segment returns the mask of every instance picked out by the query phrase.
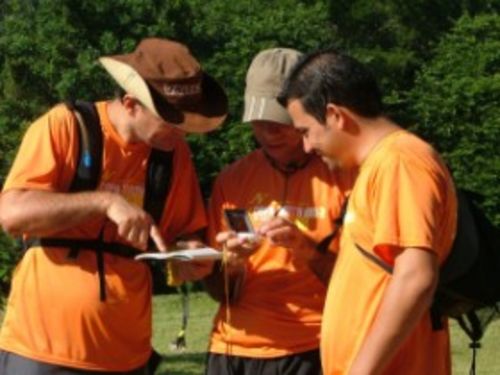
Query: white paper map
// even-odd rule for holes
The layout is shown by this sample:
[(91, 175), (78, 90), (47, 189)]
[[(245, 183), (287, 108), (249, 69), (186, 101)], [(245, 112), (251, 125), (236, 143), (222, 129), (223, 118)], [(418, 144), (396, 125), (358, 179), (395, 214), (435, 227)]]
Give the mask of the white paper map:
[(213, 260), (217, 260), (222, 259), (222, 252), (209, 247), (204, 248), (188, 249), (178, 250), (166, 252), (146, 252), (135, 256), (135, 260), (157, 260), (174, 261)]

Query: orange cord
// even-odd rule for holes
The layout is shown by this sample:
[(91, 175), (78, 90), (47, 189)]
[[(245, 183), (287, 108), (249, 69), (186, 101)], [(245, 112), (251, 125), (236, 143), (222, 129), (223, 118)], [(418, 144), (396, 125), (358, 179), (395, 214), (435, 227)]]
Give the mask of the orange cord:
[(226, 246), (224, 243), (223, 248), (223, 254), (222, 265), (224, 273), (223, 275), (224, 279), (225, 307), (225, 321), (224, 330), (227, 329), (226, 334), (226, 355), (231, 355), (231, 319), (230, 302), (230, 298), (229, 276), (227, 266), (228, 251)]

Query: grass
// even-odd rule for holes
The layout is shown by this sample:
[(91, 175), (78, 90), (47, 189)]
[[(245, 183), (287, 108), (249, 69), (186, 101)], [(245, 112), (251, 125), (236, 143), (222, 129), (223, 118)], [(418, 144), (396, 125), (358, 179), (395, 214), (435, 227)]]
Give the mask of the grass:
[[(186, 336), (187, 340), (187, 350), (180, 352), (172, 351), (169, 347), (170, 342), (175, 338), (181, 324), (181, 314), (182, 310), (179, 295), (166, 295), (154, 297), (154, 346), (166, 357), (157, 374), (167, 375), (198, 375), (203, 374), (206, 349), (213, 316), (217, 305), (207, 296), (203, 293), (191, 293), (190, 301), (191, 313)], [(477, 353), (476, 372), (482, 375), (495, 375), (500, 374), (500, 357), (497, 346), (500, 341), (500, 319), (489, 326), (482, 341), (482, 347)], [(469, 340), (465, 334), (455, 322), (451, 321), (452, 356), (453, 366), (453, 375), (468, 375), (473, 352), (468, 348)]]
[(187, 349), (183, 351), (172, 350), (171, 344), (175, 339), (181, 327), (182, 317), (182, 308), (180, 295), (176, 294), (155, 296), (153, 302), (153, 342), (155, 349), (161, 353), (165, 359), (160, 366), (157, 374), (166, 375), (198, 375), (203, 374), (204, 367), (209, 335), (212, 323), (212, 319), (216, 311), (217, 307), (216, 303), (209, 298), (204, 292), (190, 293), (189, 303), (190, 315), (186, 332)]
[[(481, 342), (482, 347), (477, 351), (476, 368), (476, 373), (483, 375), (496, 375), (500, 374), (500, 359), (498, 347), (500, 340), (500, 320), (496, 320), (488, 327)], [(451, 321), (451, 328), (452, 354), (453, 371), (453, 375), (468, 375), (472, 357), (472, 352), (469, 346), (470, 341), (466, 335), (455, 321)]]
[[(207, 295), (201, 292), (190, 294), (190, 317), (186, 334), (188, 348), (184, 351), (174, 351), (170, 346), (171, 342), (175, 340), (181, 326), (182, 312), (181, 298), (178, 294), (154, 296), (154, 334), (153, 341), (155, 348), (165, 357), (156, 374), (163, 375), (202, 375), (204, 370), (205, 356), (213, 316), (216, 310), (217, 306)], [(488, 329), (482, 341), (482, 348), (478, 351), (476, 367), (477, 373), (483, 375), (493, 375), (500, 374), (500, 357), (497, 346), (500, 341), (500, 320), (496, 320)], [(451, 326), (453, 375), (468, 375), (472, 356), (467, 337), (453, 320)], [(2, 320), (2, 313), (0, 309), (0, 323)]]

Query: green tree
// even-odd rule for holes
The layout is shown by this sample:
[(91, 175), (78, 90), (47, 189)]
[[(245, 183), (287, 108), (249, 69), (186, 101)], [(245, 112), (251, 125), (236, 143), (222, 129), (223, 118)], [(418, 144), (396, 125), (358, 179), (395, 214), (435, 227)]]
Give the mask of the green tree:
[[(229, 95), (230, 111), (225, 125), (213, 134), (189, 137), (204, 193), (207, 197), (213, 177), (226, 165), (255, 147), (249, 126), (240, 122), (246, 69), (252, 58), (260, 49), (281, 46), (308, 51), (334, 44), (347, 50), (369, 64), (380, 78), (392, 111), (409, 123), (412, 118), (419, 119), (415, 129), (435, 143), (450, 162), (460, 183), (486, 194), (485, 208), (499, 222), (498, 157), (493, 141), (499, 139), (498, 50), (498, 16), (471, 17), (480, 12), (497, 13), (500, 7), (498, 0), (416, 1), (386, 0), (376, 2), (364, 0), (276, 0), (272, 2), (261, 0), (170, 0), (100, 0), (5, 0), (0, 3), (0, 185), (4, 178), (25, 127), (37, 116), (59, 101), (74, 98), (89, 100), (102, 99), (113, 95), (114, 85), (96, 61), (98, 56), (131, 51), (140, 39), (151, 35), (176, 39), (188, 44), (206, 70), (222, 83)], [(0, 284), (5, 282), (14, 261), (12, 243), (0, 234)], [(463, 18), (448, 36), (437, 43), (463, 13), (471, 15)], [(421, 70), (414, 90), (415, 73)]]
[(456, 20), (466, 13), (472, 15), (481, 12), (499, 12), (500, 4), (497, 0), (445, 0), (441, 1), (427, 0), (382, 0), (378, 1), (364, 0), (337, 0), (330, 2), (330, 15), (338, 37), (338, 45), (369, 64), (379, 79), (386, 96), (385, 100), (388, 105), (388, 113), (404, 123), (410, 122), (407, 92), (413, 87), (416, 73), (427, 60), (432, 56), (432, 52), (441, 36), (451, 28)]
[(141, 38), (153, 35), (178, 39), (188, 44), (207, 70), (222, 82), (230, 97), (230, 111), (229, 120), (221, 131), (209, 137), (192, 137), (191, 140), (203, 187), (207, 193), (212, 178), (225, 164), (246, 153), (254, 146), (248, 127), (239, 123), (245, 72), (251, 57), (263, 47), (286, 46), (309, 50), (331, 41), (332, 36), (328, 21), (327, 7), (323, 1), (278, 0), (271, 6), (264, 0), (245, 0), (234, 2), (223, 0), (204, 1), (192, 0), (164, 2), (160, 1), (125, 0), (109, 2), (59, 0), (45, 1), (9, 0), (4, 3), (0, 44), (0, 78), (2, 89), (0, 96), (0, 134), (6, 134), (1, 149), (6, 151), (2, 158), (1, 175), (5, 175), (6, 167), (10, 162), (15, 145), (27, 123), (56, 102), (70, 98), (94, 100), (112, 94), (113, 84), (96, 62), (97, 56), (131, 51)]
[(230, 111), (228, 119), (221, 130), (207, 136), (195, 136), (190, 138), (204, 193), (209, 192), (212, 179), (225, 165), (248, 152), (255, 147), (250, 127), (240, 121), (243, 108), (243, 97), (246, 71), (253, 56), (262, 49), (276, 47), (289, 47), (304, 51), (309, 51), (332, 43), (334, 35), (328, 20), (328, 9), (325, 1), (276, 0), (271, 3), (264, 0), (242, 0), (238, 1), (214, 0), (208, 2), (203, 0), (189, 0), (191, 15), (183, 29), (182, 39), (189, 40), (189, 44), (194, 52), (202, 61), (206, 70), (218, 78), (227, 91), (230, 101)]
[(10, 288), (10, 281), (13, 264), (17, 264), (16, 263), (20, 256), (19, 246), (16, 245), (11, 239), (4, 235), (0, 235), (0, 310), (2, 306)]
[(410, 95), (413, 106), (414, 116), (419, 122), (414, 126), (414, 130), (431, 140), (442, 153), (451, 167), (458, 185), (483, 194), (485, 198), (483, 205), (489, 215), (496, 223), (500, 223), (500, 156), (498, 144), (500, 136), (500, 17), (497, 13), (492, 15), (463, 16), (451, 31), (440, 42), (436, 49), (435, 56), (418, 75), (415, 86)]
[[(74, 98), (89, 100), (102, 99), (113, 95), (114, 85), (96, 61), (99, 56), (131, 51), (140, 39), (149, 36), (167, 37), (180, 40), (190, 46), (206, 70), (221, 82), (228, 92), (230, 107), (228, 119), (222, 129), (208, 136), (193, 136), (189, 138), (193, 151), (204, 193), (208, 195), (211, 180), (223, 166), (251, 150), (254, 146), (249, 126), (240, 123), (245, 72), (252, 56), (263, 48), (283, 46), (309, 51), (331, 41), (332, 33), (328, 21), (327, 4), (323, 1), (277, 0), (271, 6), (265, 0), (244, 0), (236, 2), (225, 0), (176, 0), (167, 2), (159, 0), (74, 1), (70, 0), (5, 0), (0, 5), (0, 177), (3, 181), (25, 127), (35, 118), (57, 102)], [(7, 242), (0, 242), (0, 252), (7, 254)]]

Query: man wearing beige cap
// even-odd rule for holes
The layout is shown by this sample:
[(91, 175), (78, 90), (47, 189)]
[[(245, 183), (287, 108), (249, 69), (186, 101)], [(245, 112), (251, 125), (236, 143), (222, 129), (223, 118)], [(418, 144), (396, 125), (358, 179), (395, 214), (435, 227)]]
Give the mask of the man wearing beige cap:
[[(115, 99), (96, 103), (94, 108), (102, 137), (101, 160), (98, 164), (86, 151), (85, 145), (96, 141), (83, 134), (81, 117), (63, 105), (56, 106), (29, 127), (0, 196), (0, 223), (7, 232), (24, 237), (27, 250), (16, 270), (0, 336), (0, 373), (4, 375), (35, 374), (98, 374), (103, 373), (148, 374), (147, 362), (151, 354), (151, 276), (147, 265), (133, 260), (129, 255), (152, 248), (166, 252), (166, 245), (181, 237), (189, 238), (206, 226), (206, 217), (189, 149), (183, 137), (183, 132), (204, 132), (216, 128), (226, 117), (227, 98), (220, 86), (203, 70), (185, 46), (169, 40), (151, 38), (141, 41), (132, 53), (101, 58), (100, 62), (124, 92)], [(157, 221), (142, 206), (147, 200), (145, 181), (150, 181), (148, 165), (154, 148), (171, 156), (168, 194), (162, 202), (164, 206)], [(95, 164), (100, 171), (97, 189), (73, 189), (73, 184), (83, 161), (84, 166)], [(186, 279), (201, 277), (212, 265), (186, 264), (178, 274)]]
[[(208, 291), (220, 303), (210, 339), (206, 375), (223, 375), (227, 374), (260, 375), (268, 374), (311, 375), (321, 373), (318, 349), (322, 310), (326, 289), (334, 258), (331, 252), (318, 252), (315, 245), (335, 230), (334, 219), (340, 215), (345, 190), (349, 185), (349, 176), (332, 173), (316, 155), (307, 155), (303, 150), (300, 133), (295, 130), (287, 113), (275, 100), (289, 71), (300, 57), (300, 53), (291, 49), (277, 48), (262, 51), (253, 60), (247, 73), (243, 122), (250, 122), (256, 139), (261, 147), (223, 170), (215, 182), (209, 208), (209, 238), (212, 246), (226, 250), (226, 261), (223, 265), (214, 267), (213, 273), (204, 280)], [(255, 230), (254, 237), (242, 236), (229, 228), (224, 219), (224, 210), (235, 208), (247, 210)]]

